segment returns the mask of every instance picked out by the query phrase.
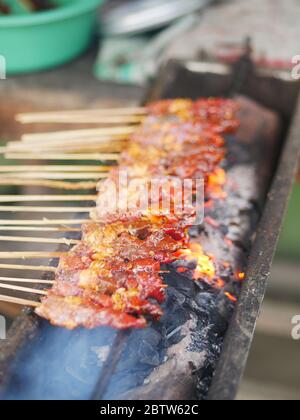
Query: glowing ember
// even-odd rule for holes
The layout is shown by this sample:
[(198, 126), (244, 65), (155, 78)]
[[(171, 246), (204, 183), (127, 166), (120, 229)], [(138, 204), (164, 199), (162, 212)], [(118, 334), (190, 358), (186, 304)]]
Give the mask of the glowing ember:
[(187, 268), (183, 267), (179, 267), (177, 270), (178, 273), (182, 274), (187, 272), (189, 270)]
[(216, 274), (215, 266), (212, 258), (204, 253), (203, 249), (200, 244), (190, 243), (187, 249), (180, 250), (176, 253), (176, 257), (177, 257), (185, 261), (195, 261), (197, 264), (193, 277), (196, 281), (202, 279), (210, 283), (214, 281)]
[(237, 280), (243, 281), (244, 280), (246, 276), (244, 272), (240, 272), (236, 273), (236, 276)]
[(235, 303), (237, 302), (237, 298), (228, 292), (225, 292), (225, 296), (232, 302)]
[(207, 189), (209, 196), (212, 197), (219, 199), (224, 199), (227, 197), (227, 193), (224, 191), (224, 187), (226, 183), (227, 179), (226, 176), (226, 172), (221, 168), (216, 168), (213, 173), (210, 174), (208, 178)]
[(216, 287), (220, 289), (222, 289), (225, 285), (225, 281), (220, 278), (216, 280), (215, 283)]

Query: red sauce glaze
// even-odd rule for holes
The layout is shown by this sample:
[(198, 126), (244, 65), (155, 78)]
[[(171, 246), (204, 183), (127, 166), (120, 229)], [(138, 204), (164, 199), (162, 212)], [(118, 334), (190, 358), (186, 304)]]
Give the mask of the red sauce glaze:
[[(41, 316), (49, 320), (52, 324), (71, 329), (81, 326), (88, 328), (107, 326), (121, 329), (146, 327), (149, 320), (157, 321), (163, 314), (160, 304), (164, 302), (166, 286), (161, 275), (161, 265), (191, 257), (200, 263), (195, 272), (198, 281), (205, 267), (206, 278), (214, 274), (213, 260), (202, 252), (197, 257), (196, 246), (192, 250), (189, 241), (188, 230), (195, 210), (189, 207), (179, 215), (175, 212), (178, 197), (171, 187), (171, 211), (168, 215), (160, 211), (154, 213), (149, 202), (146, 209), (136, 209), (137, 198), (134, 190), (128, 189), (128, 207), (114, 211), (103, 203), (103, 196), (111, 200), (111, 182), (117, 184), (116, 193), (120, 194), (120, 175), (126, 172), (129, 181), (146, 184), (148, 188), (153, 177), (163, 177), (165, 185), (171, 186), (174, 180), (201, 179), (210, 183), (208, 192), (215, 191), (221, 195), (223, 177), (219, 169), (226, 154), (224, 134), (235, 132), (240, 124), (236, 116), (237, 107), (234, 101), (222, 99), (201, 99), (195, 102), (183, 99), (161, 101), (148, 106), (148, 115), (142, 124), (131, 137), (128, 147), (121, 155), (118, 169), (113, 169), (108, 179), (100, 183), (96, 209), (91, 214), (93, 222), (82, 225), (82, 241), (65, 256), (61, 258), (56, 275), (56, 283), (36, 311)], [(165, 196), (162, 190), (157, 196), (155, 204), (160, 208)], [(178, 267), (178, 272), (185, 273), (188, 269)], [(213, 200), (207, 192), (207, 198), (213, 206)]]

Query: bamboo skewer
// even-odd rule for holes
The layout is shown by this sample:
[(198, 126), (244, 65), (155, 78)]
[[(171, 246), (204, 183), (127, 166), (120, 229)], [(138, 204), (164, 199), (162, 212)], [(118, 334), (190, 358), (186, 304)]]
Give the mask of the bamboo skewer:
[(54, 132), (24, 134), (21, 139), (25, 142), (36, 142), (57, 140), (76, 139), (85, 139), (89, 138), (102, 137), (109, 141), (115, 137), (120, 138), (126, 138), (130, 135), (136, 131), (136, 127), (132, 126), (126, 126), (122, 127), (109, 127), (88, 129), (78, 130), (58, 131)]
[(0, 172), (41, 172), (76, 172), (74, 173), (81, 172), (107, 172), (115, 167), (113, 166), (105, 166), (97, 165), (99, 166), (91, 165), (0, 165)]
[(81, 241), (77, 240), (64, 238), (49, 238), (29, 237), (9, 236), (0, 236), (0, 241), (11, 242), (35, 243), (40, 244), (38, 243), (53, 244), (62, 244), (70, 246), (71, 245), (75, 245), (79, 243)]
[(0, 284), (0, 289), (5, 289), (9, 290), (18, 291), (40, 295), (47, 296), (48, 294), (48, 292), (43, 290), (36, 289), (19, 286), (13, 285), (9, 285), (1, 283)]
[(20, 115), (16, 117), (17, 121), (23, 124), (41, 123), (68, 124), (90, 124), (107, 125), (111, 126), (113, 125), (136, 124), (140, 124), (144, 120), (145, 116), (143, 115), (121, 115), (117, 116), (111, 115), (102, 115), (95, 113), (76, 114), (66, 113), (60, 113), (62, 114), (46, 115), (30, 117), (24, 115)]
[(120, 115), (144, 115), (147, 111), (147, 107), (135, 106), (127, 106), (125, 107), (116, 107), (104, 108), (76, 109), (52, 110), (33, 112), (25, 112), (17, 114), (17, 121), (21, 116), (28, 117), (35, 117), (46, 116), (50, 115), (51, 116), (55, 115), (68, 114), (74, 115), (81, 114), (88, 114), (113, 115), (119, 116)]
[(29, 252), (25, 251), (27, 252), (0, 252), (0, 258), (3, 259), (27, 259), (25, 258), (32, 259), (55, 258), (59, 258), (65, 255), (67, 253), (59, 252), (48, 252), (44, 251), (36, 252)]
[(0, 203), (24, 202), (75, 202), (73, 201), (85, 202), (96, 201), (97, 197), (96, 195), (0, 195)]
[[(3, 283), (0, 283), (0, 289), (3, 289), (16, 291), (34, 294), (43, 296), (47, 296), (49, 292), (48, 290), (35, 289), (33, 288), (26, 287), (15, 285), (11, 285)], [(25, 280), (26, 283), (31, 283), (33, 284), (37, 281), (33, 280)], [(50, 283), (48, 282), (44, 283), (46, 282), (41, 283), (41, 281), (40, 280), (40, 284), (48, 284)], [(52, 281), (50, 284), (54, 285), (56, 283)], [(0, 301), (2, 296), (4, 295), (0, 295)], [(14, 280), (15, 283), (19, 281), (15, 280)], [(11, 280), (7, 280), (5, 281), (9, 281)]]
[(20, 160), (41, 160), (52, 161), (50, 160), (59, 161), (59, 160), (66, 161), (91, 161), (110, 162), (115, 162), (119, 160), (120, 154), (118, 153), (48, 153), (46, 154), (42, 152), (17, 153), (7, 152), (6, 148), (0, 148), (0, 153), (4, 153), (7, 159)]
[[(76, 145), (66, 146), (44, 147), (45, 148), (36, 147), (34, 153), (37, 154), (43, 154), (50, 155), (54, 154), (75, 155), (82, 154), (86, 155), (91, 154), (98, 154), (98, 153), (111, 156), (112, 155), (119, 155), (117, 156), (119, 159), (120, 154), (125, 150), (124, 145), (115, 145), (114, 147), (107, 145), (105, 146), (87, 145), (84, 141), (82, 145), (74, 146)], [(4, 157), (14, 154), (19, 155), (23, 153), (27, 155), (32, 153), (32, 148), (22, 148), (14, 150), (7, 150)], [(37, 158), (40, 160), (46, 160), (45, 156), (44, 158)], [(110, 159), (110, 161), (116, 161), (115, 156), (114, 159)], [(101, 159), (100, 162), (104, 162)]]
[(9, 178), (3, 179), (0, 178), (0, 186), (38, 186), (56, 189), (72, 191), (89, 190), (94, 190), (97, 186), (98, 182), (93, 181), (79, 182), (54, 181), (48, 180), (36, 180), (32, 179), (26, 180)]
[(99, 109), (72, 110), (58, 111), (43, 112), (29, 113), (21, 113), (16, 116), (16, 120), (21, 123), (26, 124), (30, 123), (51, 122), (60, 122), (64, 118), (72, 118), (72, 122), (76, 122), (76, 118), (86, 118), (90, 116), (101, 118), (115, 118), (119, 119), (130, 118), (137, 118), (142, 117), (147, 114), (147, 109), (143, 107), (127, 107), (123, 108)]
[[(14, 291), (27, 293), (31, 294), (35, 294), (39, 296), (47, 296), (50, 290), (45, 290), (28, 287), (19, 286), (15, 284), (6, 284), (10, 282), (20, 284), (32, 284), (47, 285), (52, 286), (58, 283), (54, 280), (28, 279), (12, 278), (8, 277), (0, 277), (0, 289), (10, 290)], [(29, 306), (37, 307), (41, 305), (40, 302), (17, 298), (9, 296), (0, 295), (0, 301), (12, 303)]]
[(0, 206), (0, 212), (35, 212), (40, 213), (38, 212), (60, 213), (88, 213), (94, 209), (94, 207), (55, 207), (25, 206)]
[(108, 177), (108, 173), (66, 173), (68, 172), (57, 173), (51, 172), (47, 173), (45, 172), (41, 173), (35, 172), (30, 173), (19, 173), (18, 175), (14, 174), (6, 174), (0, 176), (0, 181), (13, 180), (19, 180), (18, 176), (22, 179), (29, 179), (36, 180), (34, 179), (49, 180), (85, 180), (104, 179)]
[(17, 298), (1, 295), (0, 296), (0, 301), (5, 302), (11, 303), (24, 306), (28, 306), (37, 307), (41, 305), (40, 302), (31, 301), (31, 300)]
[[(34, 147), (34, 154), (39, 153), (47, 153), (51, 154), (55, 153), (72, 154), (85, 153), (83, 154), (92, 153), (100, 153), (107, 154), (116, 153), (120, 154), (125, 148), (125, 143), (114, 143), (114, 145), (107, 144), (103, 145), (93, 144), (89, 144), (83, 140), (83, 142), (77, 145), (75, 144), (66, 145), (62, 143), (53, 145), (39, 145), (38, 147)], [(17, 146), (9, 146), (5, 151), (5, 155), (16, 154), (21, 153), (32, 154), (32, 146), (29, 147), (21, 145)]]
[(53, 285), (57, 282), (56, 281), (50, 280), (32, 279), (24, 279), (16, 278), (4, 277), (0, 277), (0, 282), (7, 282), (22, 283), (27, 284), (25, 283), (34, 284), (38, 284)]
[[(107, 127), (79, 130), (60, 131), (49, 133), (35, 133), (22, 135), (22, 141), (17, 143), (9, 143), (6, 147), (0, 148), (0, 153), (4, 153), (6, 158), (20, 160), (40, 160), (77, 161), (81, 160), (106, 162), (119, 160), (119, 153), (126, 144), (123, 140), (127, 140), (136, 129), (136, 125), (118, 126), (122, 124), (139, 124), (143, 119), (146, 112), (146, 108), (135, 108), (131, 110), (104, 110), (96, 111), (92, 114), (88, 111), (78, 111), (75, 117), (76, 111), (67, 113), (22, 114), (18, 116), (19, 121), (26, 123), (35, 122), (42, 122), (85, 123), (89, 120), (91, 123), (117, 125)], [(30, 165), (6, 166), (0, 167), (0, 171), (4, 176), (0, 177), (0, 185), (32, 185), (66, 189), (70, 190), (91, 189), (96, 188), (97, 182), (66, 182), (62, 180), (97, 180), (106, 178), (111, 167), (106, 167), (82, 165)], [(0, 230), (31, 232), (62, 232), (75, 231), (80, 232), (81, 229), (67, 227), (91, 222), (91, 220), (44, 220), (0, 220)], [(97, 196), (93, 195), (77, 196), (50, 195), (46, 196), (4, 196), (0, 197), (0, 203), (27, 202), (46, 202), (95, 201)], [(20, 206), (0, 206), (0, 211), (24, 212), (87, 213), (95, 207), (48, 207)], [(41, 295), (47, 295), (47, 291), (14, 285), (4, 284), (7, 282), (33, 284), (44, 284), (53, 285), (56, 281), (8, 277), (0, 277), (0, 288)], [(39, 243), (56, 243), (70, 245), (77, 245), (80, 241), (64, 238), (47, 238), (11, 236), (0, 236), (0, 241)], [(31, 259), (59, 258), (66, 254), (62, 252), (0, 252), (0, 259)], [(56, 272), (57, 268), (52, 267), (12, 264), (0, 264), (3, 269)], [(37, 307), (41, 303), (33, 301), (0, 295), (0, 301)], [(67, 225), (59, 227), (51, 225)], [(44, 141), (48, 144), (39, 144)]]
[(72, 232), (81, 232), (81, 228), (77, 228), (49, 227), (36, 227), (28, 226), (30, 227), (18, 226), (0, 226), (0, 231), (4, 231), (6, 232), (10, 231), (25, 232), (57, 232), (61, 233)]
[[(11, 285), (4, 283), (0, 283), (0, 289), (4, 289), (23, 292), (27, 293), (31, 293), (39, 295), (46, 296), (48, 295), (48, 290), (35, 289), (33, 288), (26, 287), (15, 285)], [(12, 281), (16, 283), (26, 283), (37, 284), (35, 283), (42, 284), (53, 285), (57, 282), (54, 281), (34, 280), (21, 279), (21, 280), (16, 279), (2, 278), (0, 276), (0, 281)]]
[(0, 225), (5, 226), (43, 226), (60, 225), (64, 226), (65, 225), (81, 225), (87, 223), (89, 223), (93, 222), (89, 219), (64, 219), (66, 220), (49, 219), (43, 218), (45, 219), (37, 220), (10, 220), (4, 219), (6, 220), (0, 220)]
[(76, 146), (85, 145), (103, 147), (108, 147), (112, 148), (117, 145), (124, 144), (124, 146), (127, 142), (126, 137), (124, 140), (123, 136), (118, 136), (120, 137), (110, 138), (93, 137), (85, 138), (77, 138), (57, 139), (49, 141), (47, 140), (41, 142), (33, 141), (29, 142), (19, 141), (14, 141), (8, 142), (6, 146), (8, 149), (19, 148), (26, 148), (45, 149), (52, 148), (55, 146)]
[(55, 273), (57, 269), (56, 267), (46, 266), (37, 266), (27, 265), (9, 264), (0, 264), (0, 269), (16, 270), (27, 271), (35, 271), (48, 272)]
[[(44, 148), (40, 147), (34, 148), (34, 154), (42, 154), (46, 155), (58, 154), (58, 153), (67, 155), (90, 154), (96, 154), (98, 153), (108, 155), (120, 155), (125, 149), (124, 145), (120, 144), (112, 146), (110, 145), (101, 146), (93, 145), (88, 145), (84, 142), (80, 145), (71, 145), (61, 146), (57, 145), (52, 147), (45, 146)], [(32, 153), (32, 148), (23, 147), (21, 148), (11, 149), (7, 149), (4, 154), (7, 159), (9, 155), (19, 155), (22, 153), (27, 155)], [(46, 160), (45, 156), (44, 158), (37, 158), (40, 160)], [(114, 160), (110, 158), (110, 161), (116, 161), (115, 157)], [(99, 160), (102, 162), (104, 160)]]
[[(110, 156), (114, 155), (114, 157), (109, 159), (109, 161), (116, 161), (115, 154), (118, 159), (120, 154), (124, 149), (123, 145), (115, 145), (114, 147), (107, 145), (106, 146), (88, 145), (86, 143), (82, 143), (82, 145), (74, 146), (58, 146), (51, 148), (52, 147), (36, 148), (31, 148), (29, 149), (25, 148), (13, 150), (5, 150), (4, 154), (6, 159), (11, 159), (7, 156), (15, 155), (19, 156), (22, 154), (28, 155), (32, 153), (32, 149), (34, 149), (34, 155), (40, 154), (39, 160), (48, 160), (45, 156), (58, 154), (58, 153), (66, 155), (73, 155), (84, 154), (82, 155), (96, 154), (100, 153), (101, 154)], [(100, 162), (104, 162), (104, 159), (100, 159)], [(89, 158), (85, 160), (96, 160)], [(41, 157), (42, 154), (45, 157)], [(51, 160), (57, 160), (56, 158)], [(58, 160), (64, 160), (63, 158)]]

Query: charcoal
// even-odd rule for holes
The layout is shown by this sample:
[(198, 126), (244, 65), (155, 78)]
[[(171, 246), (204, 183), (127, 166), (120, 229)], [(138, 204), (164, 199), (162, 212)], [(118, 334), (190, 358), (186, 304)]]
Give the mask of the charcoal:
[(146, 341), (142, 341), (138, 349), (138, 357), (141, 363), (152, 366), (158, 366), (160, 363), (160, 358), (159, 354), (156, 350), (156, 347), (155, 347), (148, 342)]
[[(262, 154), (261, 148), (269, 147), (270, 156), (275, 145), (280, 131), (277, 117), (260, 107), (246, 100), (242, 100), (243, 116), (248, 113), (246, 125), (242, 124), (237, 136), (228, 136), (229, 158), (226, 170), (228, 179), (229, 197), (226, 207), (220, 201), (211, 215), (222, 224), (219, 229), (206, 225), (200, 229), (194, 228), (189, 233), (201, 243), (206, 252), (212, 253), (219, 261), (231, 262), (237, 271), (245, 269), (251, 235), (257, 223), (257, 212), (258, 204), (254, 207), (253, 203), (259, 203), (263, 199), (269, 179), (269, 173), (266, 169), (266, 155)], [(181, 333), (181, 342), (174, 344), (174, 348), (184, 342), (187, 344), (179, 356), (173, 355), (179, 365), (177, 371), (169, 370), (168, 381), (160, 397), (171, 399), (180, 392), (182, 399), (191, 397), (191, 389), (195, 390), (198, 398), (205, 399), (215, 367), (221, 353), (224, 336), (227, 330), (235, 305), (222, 292), (217, 293), (211, 285), (199, 282), (188, 281), (187, 276), (179, 276), (172, 273), (168, 295), (167, 313), (161, 321), (169, 327), (182, 324), (185, 334)], [(151, 374), (147, 383), (137, 389), (125, 393), (123, 397), (130, 399), (148, 398), (156, 394), (157, 378), (161, 378), (161, 389), (163, 389), (164, 381), (169, 362), (168, 360)], [(240, 290), (240, 283), (235, 286), (234, 273), (229, 269), (224, 269), (224, 278), (228, 285), (232, 282), (232, 287), (225, 287), (227, 291), (238, 297)], [(182, 311), (178, 312), (174, 303), (175, 292), (174, 288), (184, 294), (187, 298)], [(177, 375), (186, 375), (182, 385), (176, 384)], [(224, 234), (234, 242), (231, 247), (223, 241)], [(195, 363), (195, 354), (204, 355), (199, 364)], [(188, 317), (193, 326), (186, 331), (185, 326), (189, 324)], [(172, 316), (178, 317), (178, 322), (172, 321)], [(185, 316), (188, 310), (189, 317)], [(186, 367), (181, 367), (184, 362)], [(192, 364), (194, 369), (189, 369)]]
[(200, 293), (196, 296), (195, 300), (197, 304), (200, 308), (208, 308), (212, 306), (214, 304), (215, 298), (216, 297), (211, 294), (207, 293)]

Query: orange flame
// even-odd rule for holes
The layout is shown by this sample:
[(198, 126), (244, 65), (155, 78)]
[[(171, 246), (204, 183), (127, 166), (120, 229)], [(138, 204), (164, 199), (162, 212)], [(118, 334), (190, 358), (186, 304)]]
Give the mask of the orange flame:
[(209, 282), (213, 282), (216, 276), (216, 271), (215, 266), (213, 262), (213, 258), (205, 254), (201, 245), (194, 243), (189, 244), (187, 249), (180, 250), (176, 253), (176, 257), (186, 261), (196, 261), (197, 265), (193, 277), (196, 281), (202, 279)]
[(226, 173), (223, 168), (216, 168), (214, 172), (209, 175), (208, 180), (207, 189), (210, 196), (213, 197), (220, 199), (224, 199), (227, 197), (227, 193), (224, 191), (224, 187), (226, 183), (227, 180)]

